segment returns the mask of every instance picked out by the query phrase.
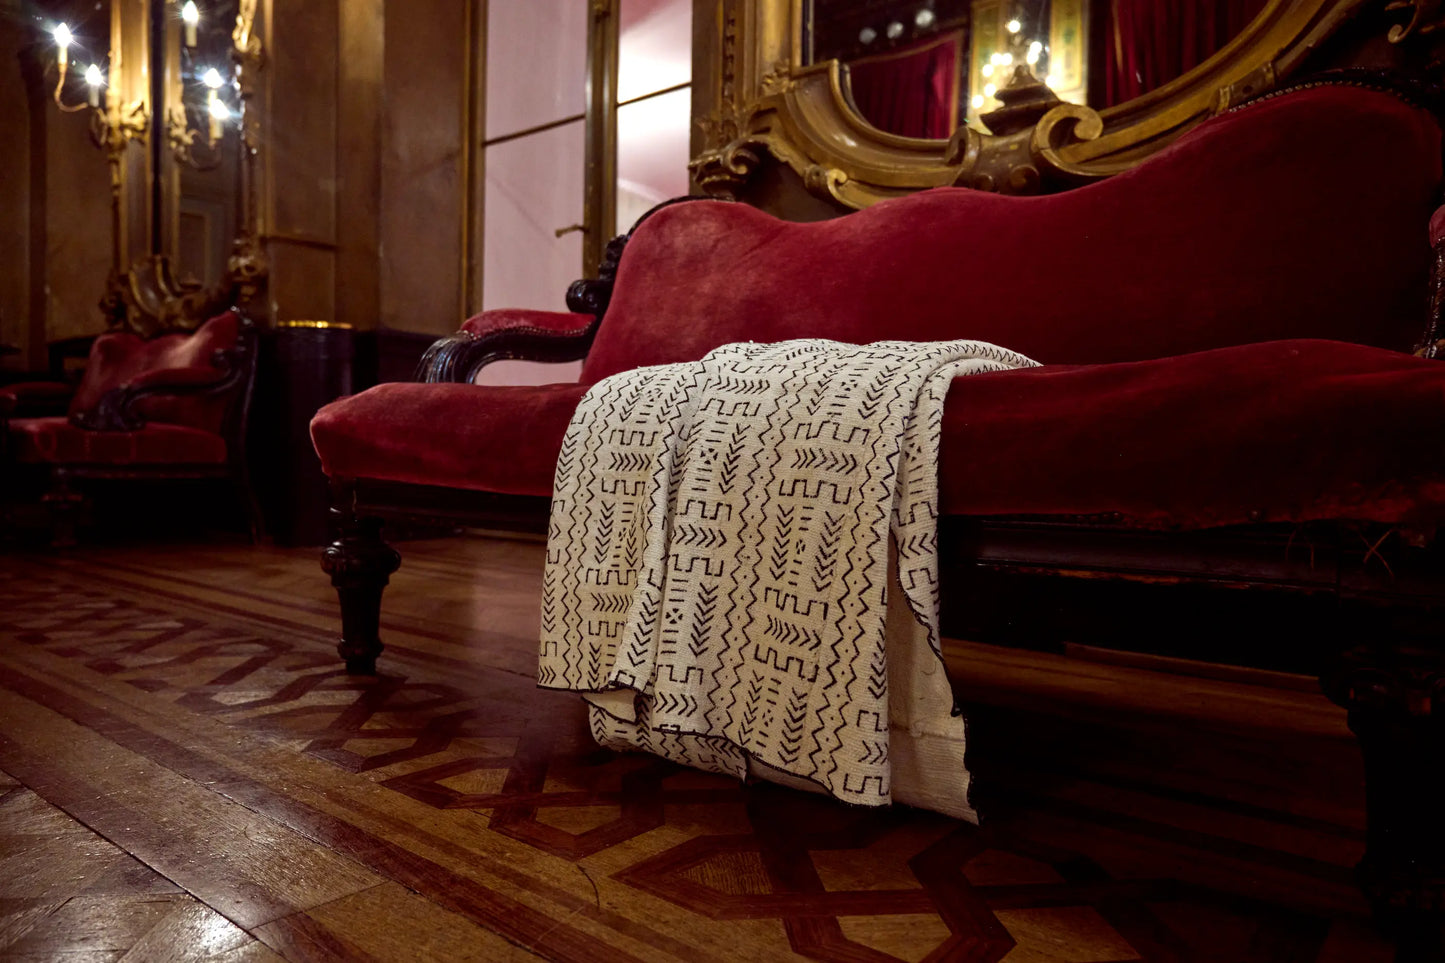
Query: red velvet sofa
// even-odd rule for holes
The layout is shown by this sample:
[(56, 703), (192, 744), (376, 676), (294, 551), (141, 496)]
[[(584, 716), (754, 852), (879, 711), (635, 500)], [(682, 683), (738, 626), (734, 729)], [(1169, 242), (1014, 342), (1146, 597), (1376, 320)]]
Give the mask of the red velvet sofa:
[[(962, 189), (931, 190), (823, 223), (789, 224), (741, 204), (701, 200), (659, 208), (611, 248), (601, 280), (574, 284), (567, 313), (500, 311), (478, 315), (428, 353), (421, 383), (385, 384), (322, 408), (311, 425), (316, 448), (333, 485), (339, 536), (322, 560), (342, 598), (342, 654), (352, 672), (374, 672), (381, 591), (400, 558), (379, 536), (383, 517), (412, 515), (543, 526), (559, 442), (587, 385), (630, 367), (693, 359), (730, 341), (822, 337), (847, 340), (975, 338), (1037, 358), (1043, 367), (958, 379), (947, 398), (940, 470), (944, 599), (988, 602), (944, 608), (945, 631), (975, 640), (1076, 639), (1088, 627), (1125, 646), (1193, 619), (1229, 613), (1214, 641), (1223, 659), (1292, 653), (1310, 661), (1360, 737), (1369, 771), (1370, 840), (1362, 881), (1381, 909), (1415, 922), (1445, 903), (1445, 625), (1445, 573), (1433, 534), (1445, 515), (1445, 367), (1436, 361), (1439, 298), (1431, 299), (1432, 266), (1441, 262), (1441, 127), (1435, 115), (1400, 95), (1356, 81), (1316, 84), (1254, 101), (1202, 124), (1135, 169), (1058, 195), (1014, 198)], [(470, 383), (482, 365), (507, 357), (585, 361), (579, 383), (491, 388)]]
[(234, 310), (211, 319), (194, 332), (172, 332), (148, 340), (129, 332), (110, 332), (94, 340), (82, 379), (76, 387), (50, 382), (23, 382), (0, 388), (0, 436), (5, 439), (6, 474), (26, 469), (48, 473), (51, 485), (46, 497), (58, 544), (73, 541), (73, 524), (82, 496), (76, 484), (90, 479), (219, 478), (232, 481), (247, 511), (253, 534), (259, 531), (259, 516), (249, 487), (244, 448), (245, 425), (255, 371), (256, 337), (254, 326)]

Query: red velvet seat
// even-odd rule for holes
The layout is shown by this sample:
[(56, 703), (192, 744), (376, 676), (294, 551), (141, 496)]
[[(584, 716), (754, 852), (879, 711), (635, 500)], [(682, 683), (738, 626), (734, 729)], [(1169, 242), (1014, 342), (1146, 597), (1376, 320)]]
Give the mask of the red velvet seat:
[[(1113, 515), (1137, 527), (1188, 529), (1247, 523), (1347, 518), (1391, 523), (1440, 521), (1445, 515), (1445, 445), (1412, 444), (1412, 437), (1445, 438), (1445, 365), (1379, 349), (1322, 340), (1297, 340), (1240, 346), (1145, 362), (1084, 366), (1052, 366), (956, 379), (950, 392), (944, 418), (940, 474), (942, 510), (955, 515)], [(584, 385), (530, 387), (388, 384), (326, 407), (311, 427), (327, 475), (549, 497), (560, 443)]]
[(116, 466), (178, 464), (221, 465), (227, 461), (226, 440), (218, 434), (180, 425), (152, 423), (137, 431), (90, 431), (73, 425), (64, 417), (19, 419), (11, 423), (10, 445), (15, 460), (24, 463), (67, 464), (71, 463), (104, 464)]

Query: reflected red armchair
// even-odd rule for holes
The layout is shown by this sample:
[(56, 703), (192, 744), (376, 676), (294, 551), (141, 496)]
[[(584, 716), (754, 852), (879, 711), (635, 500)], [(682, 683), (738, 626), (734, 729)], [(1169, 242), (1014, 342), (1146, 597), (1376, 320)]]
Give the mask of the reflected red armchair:
[(211, 319), (193, 333), (169, 333), (148, 340), (128, 332), (111, 332), (95, 339), (84, 375), (76, 389), (52, 383), (23, 383), (0, 390), (0, 411), (10, 472), (46, 472), (50, 480), (45, 497), (57, 545), (73, 542), (75, 522), (84, 496), (79, 485), (97, 479), (223, 479), (231, 482), (247, 513), (254, 538), (261, 532), (260, 516), (249, 483), (243, 444), (255, 369), (257, 335), (254, 326), (234, 310)]

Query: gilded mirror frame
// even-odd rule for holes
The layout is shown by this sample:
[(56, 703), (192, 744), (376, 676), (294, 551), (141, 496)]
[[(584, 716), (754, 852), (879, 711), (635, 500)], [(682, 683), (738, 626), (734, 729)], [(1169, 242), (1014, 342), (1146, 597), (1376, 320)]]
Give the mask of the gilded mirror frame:
[[(162, 331), (192, 329), (227, 307), (247, 308), (258, 302), (269, 270), (263, 251), (257, 199), (260, 115), (253, 107), (266, 58), (260, 36), (258, 0), (238, 0), (227, 53), (238, 70), (240, 113), (236, 228), (222, 278), (210, 286), (176, 276), (180, 191), (179, 163), (196, 164), (191, 152), (192, 138), (176, 108), (182, 103), (178, 22), (167, 16), (158, 32), (152, 13), (170, 0), (135, 0), (111, 5), (110, 75), (103, 106), (92, 115), (92, 140), (106, 152), (109, 165), (114, 246), (112, 268), (100, 306), (108, 328), (130, 330), (149, 336)], [(153, 58), (157, 45), (162, 55), (158, 64)], [(161, 80), (153, 84), (152, 70)]]
[(1021, 93), (1024, 109), (988, 134), (964, 125), (948, 141), (915, 139), (887, 133), (869, 124), (852, 104), (845, 85), (846, 68), (835, 60), (804, 64), (806, 0), (712, 0), (713, 87), (695, 107), (702, 148), (690, 165), (696, 184), (707, 193), (738, 197), (773, 157), (793, 170), (811, 194), (853, 210), (926, 188), (952, 185), (1008, 193), (1037, 193), (1103, 178), (1131, 168), (1205, 118), (1281, 85), (1338, 29), (1368, 8), (1392, 12), (1391, 44), (1438, 26), (1440, 0), (1270, 0), (1256, 19), (1207, 61), (1177, 79), (1134, 100), (1101, 110), (1057, 100), (1040, 83)]

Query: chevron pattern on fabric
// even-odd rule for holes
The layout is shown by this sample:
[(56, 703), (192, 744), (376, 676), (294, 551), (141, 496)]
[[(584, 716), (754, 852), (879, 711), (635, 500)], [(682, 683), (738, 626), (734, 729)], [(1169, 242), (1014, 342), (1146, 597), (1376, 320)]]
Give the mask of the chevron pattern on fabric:
[[(818, 339), (767, 344), (743, 343), (720, 347), (698, 362), (643, 368), (602, 380), (587, 393), (571, 422), (558, 465), (548, 543), (538, 685), (593, 694), (592, 732), (604, 746), (645, 750), (697, 768), (745, 777), (752, 763), (815, 784), (841, 800), (864, 805), (889, 804), (897, 788), (890, 764), (890, 730), (942, 737), (947, 759), (934, 744), (908, 754), (963, 774), (963, 732), (939, 665), (937, 550), (937, 458), (944, 399), (954, 377), (1036, 365), (1023, 355), (982, 342), (881, 342), (863, 347)], [(890, 542), (896, 549), (896, 579), (913, 624), (890, 644), (926, 646), (927, 658), (912, 656), (890, 694), (891, 655), (884, 645), (890, 580)], [(971, 819), (966, 798), (943, 804), (935, 792), (931, 806)], [(929, 687), (926, 700), (909, 687)]]

